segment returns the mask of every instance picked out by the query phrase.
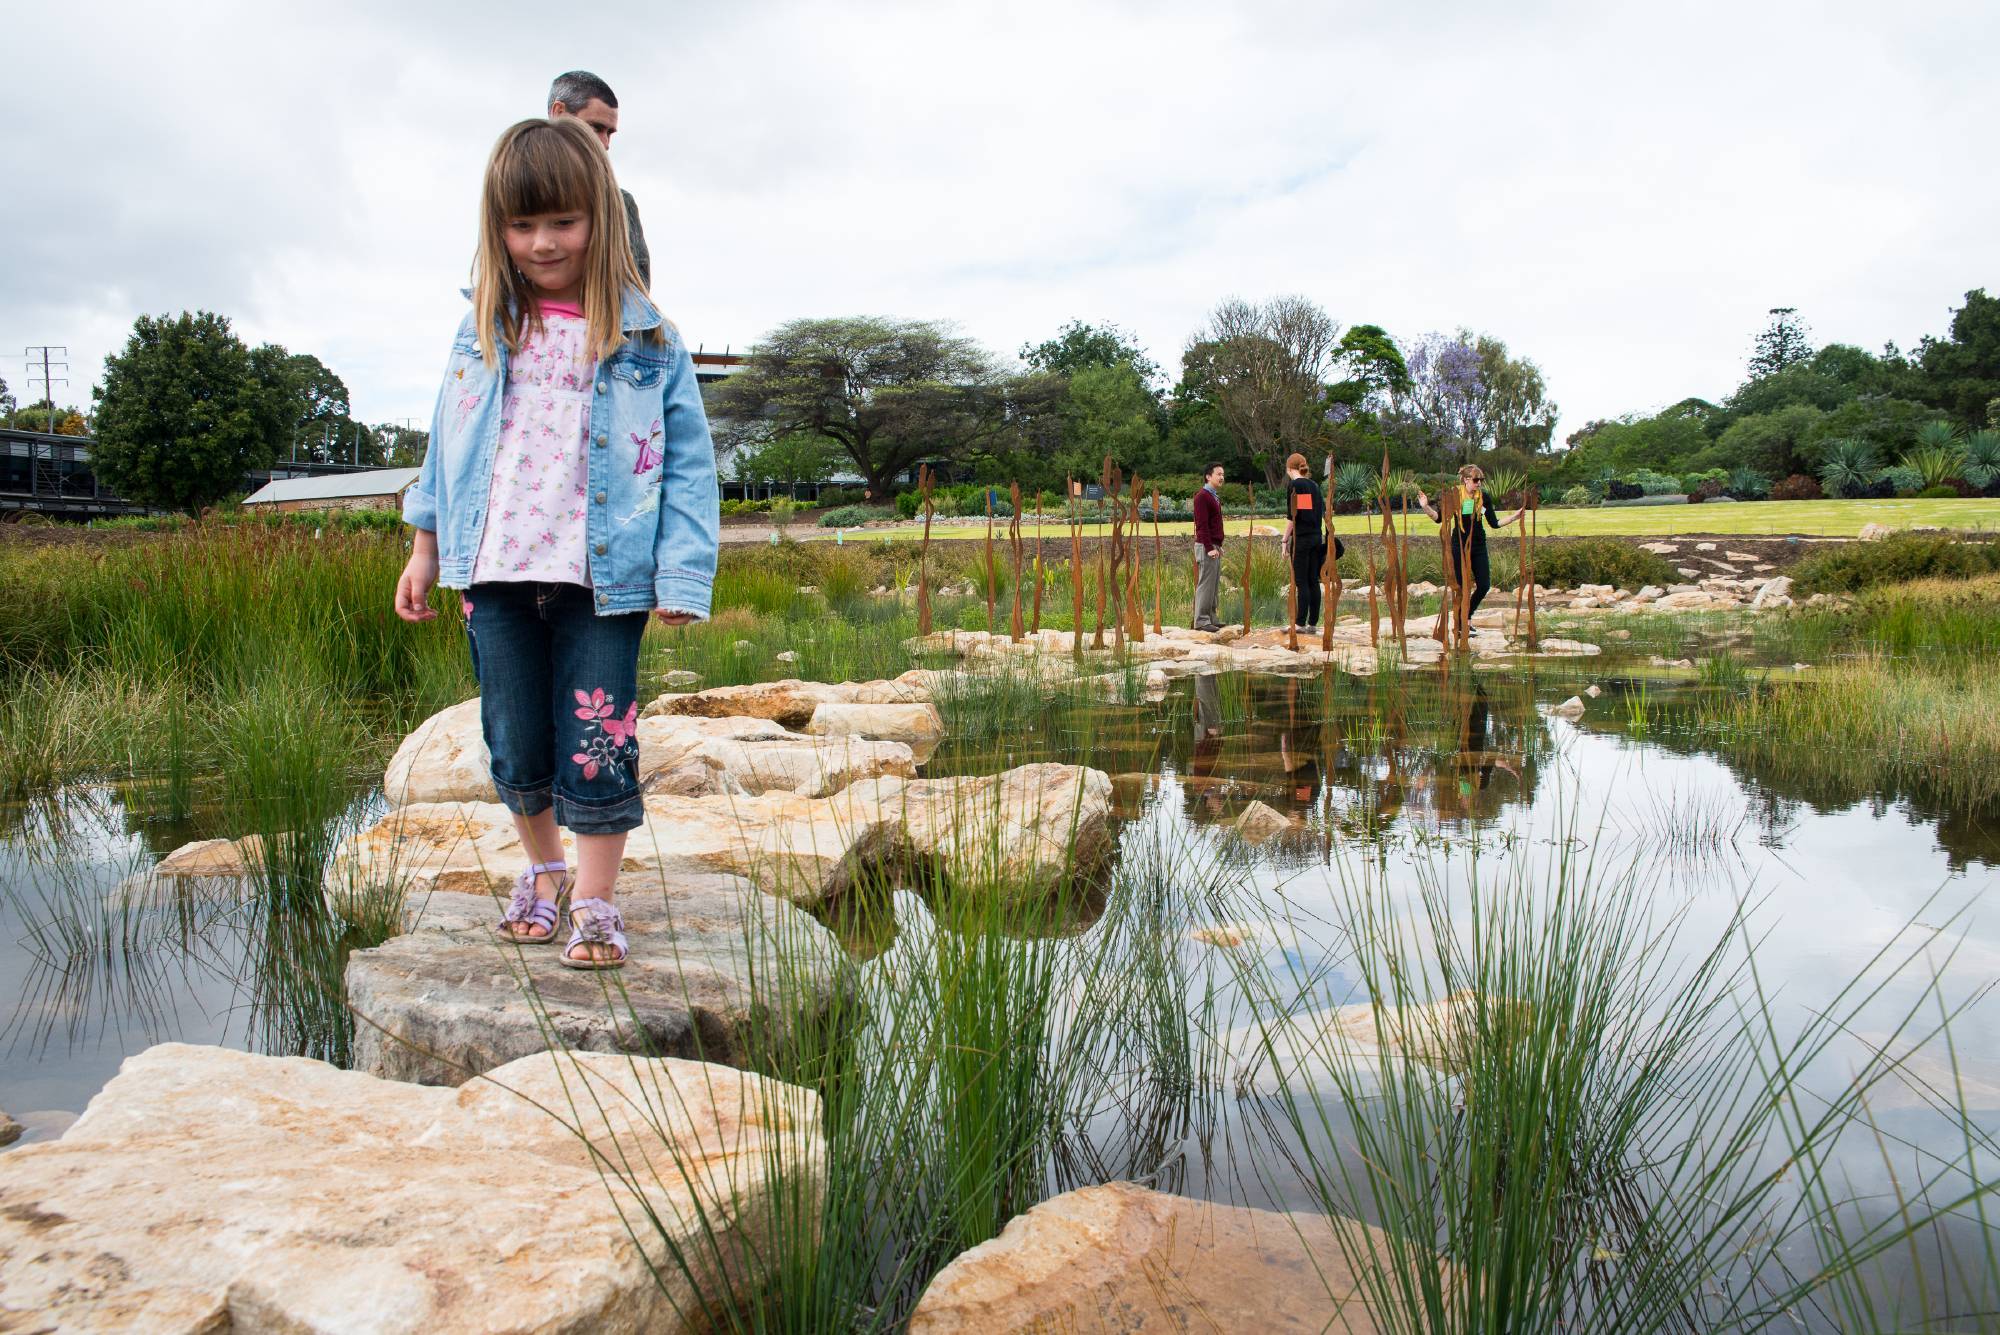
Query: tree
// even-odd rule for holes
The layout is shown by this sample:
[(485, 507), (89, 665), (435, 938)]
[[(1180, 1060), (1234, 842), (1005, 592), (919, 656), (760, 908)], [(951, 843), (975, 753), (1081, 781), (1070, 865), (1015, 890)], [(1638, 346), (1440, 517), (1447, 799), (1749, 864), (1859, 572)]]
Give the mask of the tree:
[(990, 353), (938, 323), (863, 316), (795, 320), (779, 327), (750, 349), (747, 367), (714, 390), (713, 415), (724, 423), (717, 434), (727, 443), (754, 446), (781, 435), (800, 433), (822, 436), (845, 453), (878, 496), (887, 496), (897, 478), (921, 461), (972, 457), (983, 448), (999, 448), (1009, 425), (1060, 389), (1060, 377), (1025, 377), (1013, 381), (1000, 375)]
[(395, 467), (419, 467), (428, 448), (429, 432), (394, 424), (380, 424), (369, 429), (373, 441), (372, 456), (384, 466)]
[(1510, 357), (1503, 341), (1484, 334), (1477, 339), (1482, 400), (1479, 415), (1482, 444), (1537, 453), (1548, 448), (1558, 413), (1557, 405), (1548, 399), (1542, 372), (1531, 360)]
[(1290, 452), (1314, 453), (1327, 439), (1322, 395), (1338, 348), (1340, 326), (1315, 304), (1300, 296), (1285, 296), (1258, 306), (1234, 297), (1217, 305), (1207, 324), (1192, 337), (1183, 355), (1183, 384), (1198, 397), (1214, 405), (1240, 445), (1274, 488), (1283, 477), (1283, 460)]
[(1128, 473), (1150, 463), (1161, 438), (1156, 401), (1148, 391), (1139, 371), (1128, 361), (1109, 366), (1084, 366), (1071, 375), (1065, 411), (1064, 445), (1057, 462), (1066, 475), (1095, 479), (1107, 454)]
[(744, 482), (793, 484), (821, 482), (832, 472), (840, 453), (832, 441), (823, 436), (807, 433), (791, 433), (774, 437), (739, 455), (737, 461), (737, 478)]
[(1483, 416), (1489, 393), (1483, 379), (1483, 360), (1469, 333), (1462, 331), (1453, 338), (1433, 331), (1403, 350), (1408, 377), (1404, 387), (1393, 396), (1393, 412), (1406, 423), (1414, 425), (1430, 446), (1446, 456), (1467, 459), (1483, 444), (1488, 432)]
[(1782, 307), (1770, 309), (1771, 323), (1757, 336), (1747, 369), (1752, 380), (1777, 373), (1812, 356), (1809, 327), (1797, 315), (1796, 308)]
[(14, 409), (15, 400), (4, 378), (0, 376), (0, 418), (10, 417)]
[(1160, 368), (1128, 332), (1115, 325), (1094, 326), (1072, 319), (1060, 329), (1055, 337), (1037, 345), (1023, 344), (1019, 352), (1021, 359), (1036, 370), (1071, 376), (1088, 367), (1111, 368), (1123, 363), (1131, 366), (1145, 386), (1150, 388), (1161, 375)]
[(1820, 437), (1824, 413), (1816, 406), (1796, 402), (1768, 413), (1741, 416), (1726, 429), (1718, 443), (1730, 467), (1748, 467), (1774, 479), (1816, 471), (1817, 453), (1814, 443)]
[(381, 463), (386, 456), (373, 432), (351, 420), (349, 392), (342, 379), (314, 355), (291, 353), (281, 345), (263, 344), (250, 351), (251, 370), (263, 388), (265, 399), (261, 415), (272, 441), (274, 457), (298, 457), (320, 462)]
[(101, 385), (95, 392), (98, 435), (92, 461), (95, 473), (112, 491), (141, 504), (199, 514), (202, 508), (237, 489), (246, 471), (269, 466), (275, 456), (268, 430), (268, 394), (251, 370), (249, 351), (233, 333), (228, 319), (208, 312), (182, 313), (178, 318), (140, 316), (124, 349), (107, 357)]
[(1347, 373), (1345, 383), (1358, 387), (1359, 396), (1351, 400), (1341, 395), (1334, 396), (1341, 401), (1349, 401), (1358, 407), (1408, 387), (1409, 370), (1401, 349), (1387, 332), (1377, 325), (1366, 324), (1351, 327), (1344, 332), (1338, 344), (1336, 356), (1339, 366)]
[(2000, 298), (1989, 297), (1982, 288), (1966, 292), (1965, 305), (1953, 311), (1948, 338), (1940, 340), (1927, 336), (1918, 345), (1917, 360), (1924, 382), (1920, 397), (1952, 414), (1970, 428), (1982, 425), (1992, 401), (2000, 395)]

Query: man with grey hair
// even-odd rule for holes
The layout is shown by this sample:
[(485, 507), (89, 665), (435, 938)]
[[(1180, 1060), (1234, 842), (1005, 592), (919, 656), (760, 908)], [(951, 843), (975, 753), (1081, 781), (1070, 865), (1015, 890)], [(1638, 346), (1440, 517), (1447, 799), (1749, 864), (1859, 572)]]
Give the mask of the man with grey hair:
[[(612, 137), (618, 130), (618, 102), (608, 83), (593, 73), (577, 70), (558, 75), (550, 87), (547, 111), (551, 119), (566, 115), (577, 117), (592, 129), (608, 151)], [(650, 259), (636, 203), (631, 193), (621, 188), (628, 224), (632, 252), (643, 283), (650, 292)]]

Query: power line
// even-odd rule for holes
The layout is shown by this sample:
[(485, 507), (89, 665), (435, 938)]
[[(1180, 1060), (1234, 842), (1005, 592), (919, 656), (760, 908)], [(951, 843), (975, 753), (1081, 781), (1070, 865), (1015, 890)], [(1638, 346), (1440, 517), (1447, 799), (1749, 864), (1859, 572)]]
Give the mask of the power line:
[[(49, 434), (55, 434), (56, 426), (53, 387), (55, 383), (69, 384), (69, 377), (52, 374), (57, 369), (67, 372), (67, 347), (44, 345), (25, 348), (23, 356), (26, 367), (25, 377), (31, 386), (38, 377), (44, 386), (45, 397), (49, 405)], [(41, 372), (37, 378), (33, 369), (38, 355), (41, 365)], [(54, 354), (60, 354), (63, 360), (53, 360)]]

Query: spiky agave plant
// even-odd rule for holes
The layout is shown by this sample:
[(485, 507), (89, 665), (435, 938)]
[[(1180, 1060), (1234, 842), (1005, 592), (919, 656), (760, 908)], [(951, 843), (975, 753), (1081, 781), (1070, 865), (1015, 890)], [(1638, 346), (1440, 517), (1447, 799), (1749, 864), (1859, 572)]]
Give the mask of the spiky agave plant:
[(1956, 428), (1944, 421), (1926, 423), (1917, 433), (1913, 447), (1902, 456), (1901, 463), (1919, 474), (1924, 489), (1945, 484), (1960, 477), (1966, 460), (1966, 450)]
[(2000, 431), (1988, 429), (1974, 432), (1964, 441), (1964, 458), (1960, 473), (1964, 480), (1973, 486), (1984, 490), (2000, 479)]
[(1838, 497), (1849, 498), (1863, 494), (1874, 480), (1880, 466), (1876, 450), (1872, 443), (1856, 438), (1840, 438), (1826, 443), (1820, 471), (1820, 480), (1827, 491)]

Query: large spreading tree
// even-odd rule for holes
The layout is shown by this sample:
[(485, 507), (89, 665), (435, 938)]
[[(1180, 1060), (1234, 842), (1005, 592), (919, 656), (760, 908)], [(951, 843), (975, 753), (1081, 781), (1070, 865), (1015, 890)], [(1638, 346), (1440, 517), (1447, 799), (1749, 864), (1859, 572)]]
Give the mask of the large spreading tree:
[(271, 390), (253, 371), (250, 351), (232, 332), (228, 319), (205, 311), (174, 316), (140, 316), (124, 349), (107, 357), (101, 384), (95, 391), (97, 436), (92, 465), (101, 482), (120, 495), (141, 504), (199, 515), (202, 508), (237, 490), (245, 473), (273, 462), (278, 429)]
[(1325, 387), (1339, 352), (1340, 325), (1307, 298), (1286, 295), (1258, 305), (1233, 297), (1216, 306), (1206, 325), (1192, 337), (1183, 355), (1183, 388), (1214, 407), (1242, 449), (1274, 488), (1283, 479), (1283, 459), (1294, 450), (1312, 456), (1329, 437), (1323, 405)]
[(746, 369), (716, 387), (710, 405), (721, 441), (755, 448), (784, 434), (810, 434), (830, 440), (852, 463), (878, 498), (888, 495), (898, 478), (921, 461), (962, 460), (1002, 448), (1018, 420), (1037, 411), (1060, 387), (1051, 376), (1006, 377), (986, 349), (937, 322), (862, 316), (794, 320), (781, 326), (751, 348)]

